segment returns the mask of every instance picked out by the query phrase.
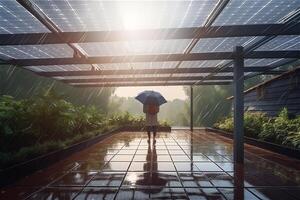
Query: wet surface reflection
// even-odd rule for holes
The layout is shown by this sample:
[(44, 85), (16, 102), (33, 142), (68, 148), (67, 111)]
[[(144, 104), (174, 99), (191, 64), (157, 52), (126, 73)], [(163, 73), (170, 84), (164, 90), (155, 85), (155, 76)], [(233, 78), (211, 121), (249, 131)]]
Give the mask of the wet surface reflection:
[(184, 130), (175, 130), (170, 133), (157, 133), (156, 138), (149, 141), (146, 133), (132, 133), (126, 132), (114, 135), (85, 150), (78, 153), (58, 163), (21, 180), (12, 186), (1, 190), (0, 199), (82, 199), (86, 200), (91, 199), (200, 199), (255, 200), (264, 199), (295, 200), (300, 198), (300, 161), (283, 156), (248, 145), (245, 149), (245, 165), (235, 165), (232, 161), (232, 141), (210, 132), (198, 131), (191, 132)]

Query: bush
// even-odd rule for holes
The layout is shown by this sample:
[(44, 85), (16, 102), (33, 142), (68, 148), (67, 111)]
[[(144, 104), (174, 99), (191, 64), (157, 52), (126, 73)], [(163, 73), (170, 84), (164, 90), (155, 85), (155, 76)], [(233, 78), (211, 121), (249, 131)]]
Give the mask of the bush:
[[(260, 112), (255, 113), (245, 112), (244, 117), (244, 125), (245, 135), (250, 137), (257, 138), (258, 138), (258, 134), (261, 132), (262, 128), (262, 126), (268, 119), (264, 113), (260, 113)], [(224, 130), (229, 132), (233, 132), (233, 128), (234, 126), (233, 121), (233, 117), (228, 117), (217, 123), (214, 126), (222, 130)]]
[[(76, 143), (80, 142), (121, 126), (144, 126), (145, 118), (141, 116), (135, 117), (131, 115), (127, 112), (109, 117), (104, 114), (101, 109), (94, 106), (78, 106), (64, 100), (63, 96), (57, 94), (52, 91), (48, 91), (43, 94), (36, 96), (32, 99), (16, 100), (10, 96), (4, 96), (0, 97), (0, 168), (6, 167), (35, 157), (52, 151), (61, 149)], [(162, 125), (168, 125), (165, 121)]]
[[(108, 124), (113, 125), (118, 125), (119, 127), (124, 126), (131, 126), (144, 127), (145, 125), (145, 117), (143, 116), (133, 116), (131, 115), (127, 112), (112, 116), (108, 121)], [(171, 126), (165, 121), (161, 122), (159, 122), (159, 125), (164, 126)]]
[[(284, 108), (277, 117), (271, 118), (273, 117), (268, 117), (263, 113), (258, 112), (256, 113), (252, 113), (246, 112), (244, 118), (244, 124), (245, 136), (246, 136), (266, 141), (274, 143), (281, 145), (285, 145), (290, 147), (299, 148), (300, 146), (300, 116), (294, 119), (290, 119), (288, 113), (288, 109)], [(228, 117), (219, 122), (215, 124), (215, 127), (229, 132), (233, 132), (233, 117)]]

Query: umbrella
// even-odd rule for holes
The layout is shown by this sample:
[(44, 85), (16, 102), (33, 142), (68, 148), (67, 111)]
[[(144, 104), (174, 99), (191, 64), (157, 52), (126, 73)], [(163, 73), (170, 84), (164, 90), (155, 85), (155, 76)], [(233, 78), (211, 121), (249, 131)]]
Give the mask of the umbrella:
[(150, 104), (161, 105), (167, 102), (165, 98), (158, 92), (147, 90), (145, 91), (144, 91), (138, 94), (139, 95), (135, 98), (138, 100), (142, 103), (145, 104)]

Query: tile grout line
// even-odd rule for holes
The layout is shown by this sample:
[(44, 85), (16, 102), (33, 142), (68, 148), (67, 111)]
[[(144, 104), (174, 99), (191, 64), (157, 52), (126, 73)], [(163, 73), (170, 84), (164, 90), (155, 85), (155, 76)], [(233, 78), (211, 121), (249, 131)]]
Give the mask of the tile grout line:
[(74, 168), (78, 166), (75, 166), (69, 170), (66, 171), (66, 174), (64, 174), (56, 178), (52, 181), (44, 186), (41, 187), (41, 188), (27, 196), (28, 197), (23, 198), (24, 200), (28, 199), (34, 195), (35, 194), (47, 188), (49, 188), (50, 185), (66, 175), (68, 173), (74, 169)]
[(84, 184), (80, 191), (71, 199), (74, 200), (81, 194), (79, 193), (82, 193), (83, 192), (86, 187), (87, 189), (87, 186), (93, 179), (96, 175), (102, 172), (103, 172), (103, 168), (108, 164), (106, 163), (109, 163), (112, 158), (116, 155), (117, 155), (118, 151), (119, 153), (123, 147), (124, 148), (125, 145), (123, 145), (117, 152), (117, 153), (113, 154), (113, 156), (109, 159), (110, 160), (106, 162), (97, 173), (93, 175), (91, 179), (89, 181), (88, 180), (86, 184)]
[[(227, 199), (223, 193), (214, 185), (208, 177), (204, 174), (204, 175), (206, 178), (214, 187), (210, 187), (213, 188), (214, 188), (218, 191), (219, 191), (222, 196), (226, 199)], [(187, 156), (191, 159), (186, 153), (181, 146), (174, 138), (171, 134), (171, 136), (172, 138), (184, 152)], [(203, 172), (204, 172), (206, 171), (202, 171), (196, 166), (199, 171), (199, 172), (203, 174)], [(215, 164), (209, 157), (205, 155), (209, 160)], [(190, 160), (191, 163), (192, 161), (192, 165), (194, 165), (194, 161)], [(217, 165), (223, 172), (224, 170)], [(184, 134), (189, 134), (186, 132), (184, 132)], [(185, 192), (186, 192), (185, 186), (184, 188)], [(191, 134), (193, 134), (192, 132)], [(192, 144), (191, 145), (192, 147)]]
[[(166, 148), (168, 152), (174, 167), (175, 168), (177, 177), (181, 185), (181, 189), (182, 187), (185, 193), (185, 196), (189, 199), (190, 199), (188, 195), (187, 194), (186, 190), (182, 182), (176, 167), (173, 159), (167, 146), (164, 138), (162, 138), (165, 144)], [(172, 138), (173, 140), (175, 139), (173, 138)]]
[(140, 146), (142, 139), (142, 137), (140, 137), (140, 140), (138, 145), (135, 151), (135, 153), (134, 153), (129, 165), (128, 166), (123, 178), (122, 179), (122, 180), (118, 188), (116, 193), (115, 194), (113, 199), (115, 200), (117, 197), (121, 188), (126, 177), (128, 173), (130, 167), (136, 154), (136, 153), (138, 150)]

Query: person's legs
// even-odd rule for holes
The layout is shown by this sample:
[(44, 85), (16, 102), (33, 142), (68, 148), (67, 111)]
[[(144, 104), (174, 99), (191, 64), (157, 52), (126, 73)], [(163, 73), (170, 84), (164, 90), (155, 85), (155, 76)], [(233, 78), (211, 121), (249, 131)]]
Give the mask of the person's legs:
[(156, 142), (156, 140), (155, 137), (156, 139), (156, 134), (157, 130), (156, 126), (153, 126), (153, 141)]
[(150, 136), (151, 138), (150, 133), (151, 129), (150, 126), (147, 126), (147, 130), (148, 138), (148, 144), (150, 141)]

